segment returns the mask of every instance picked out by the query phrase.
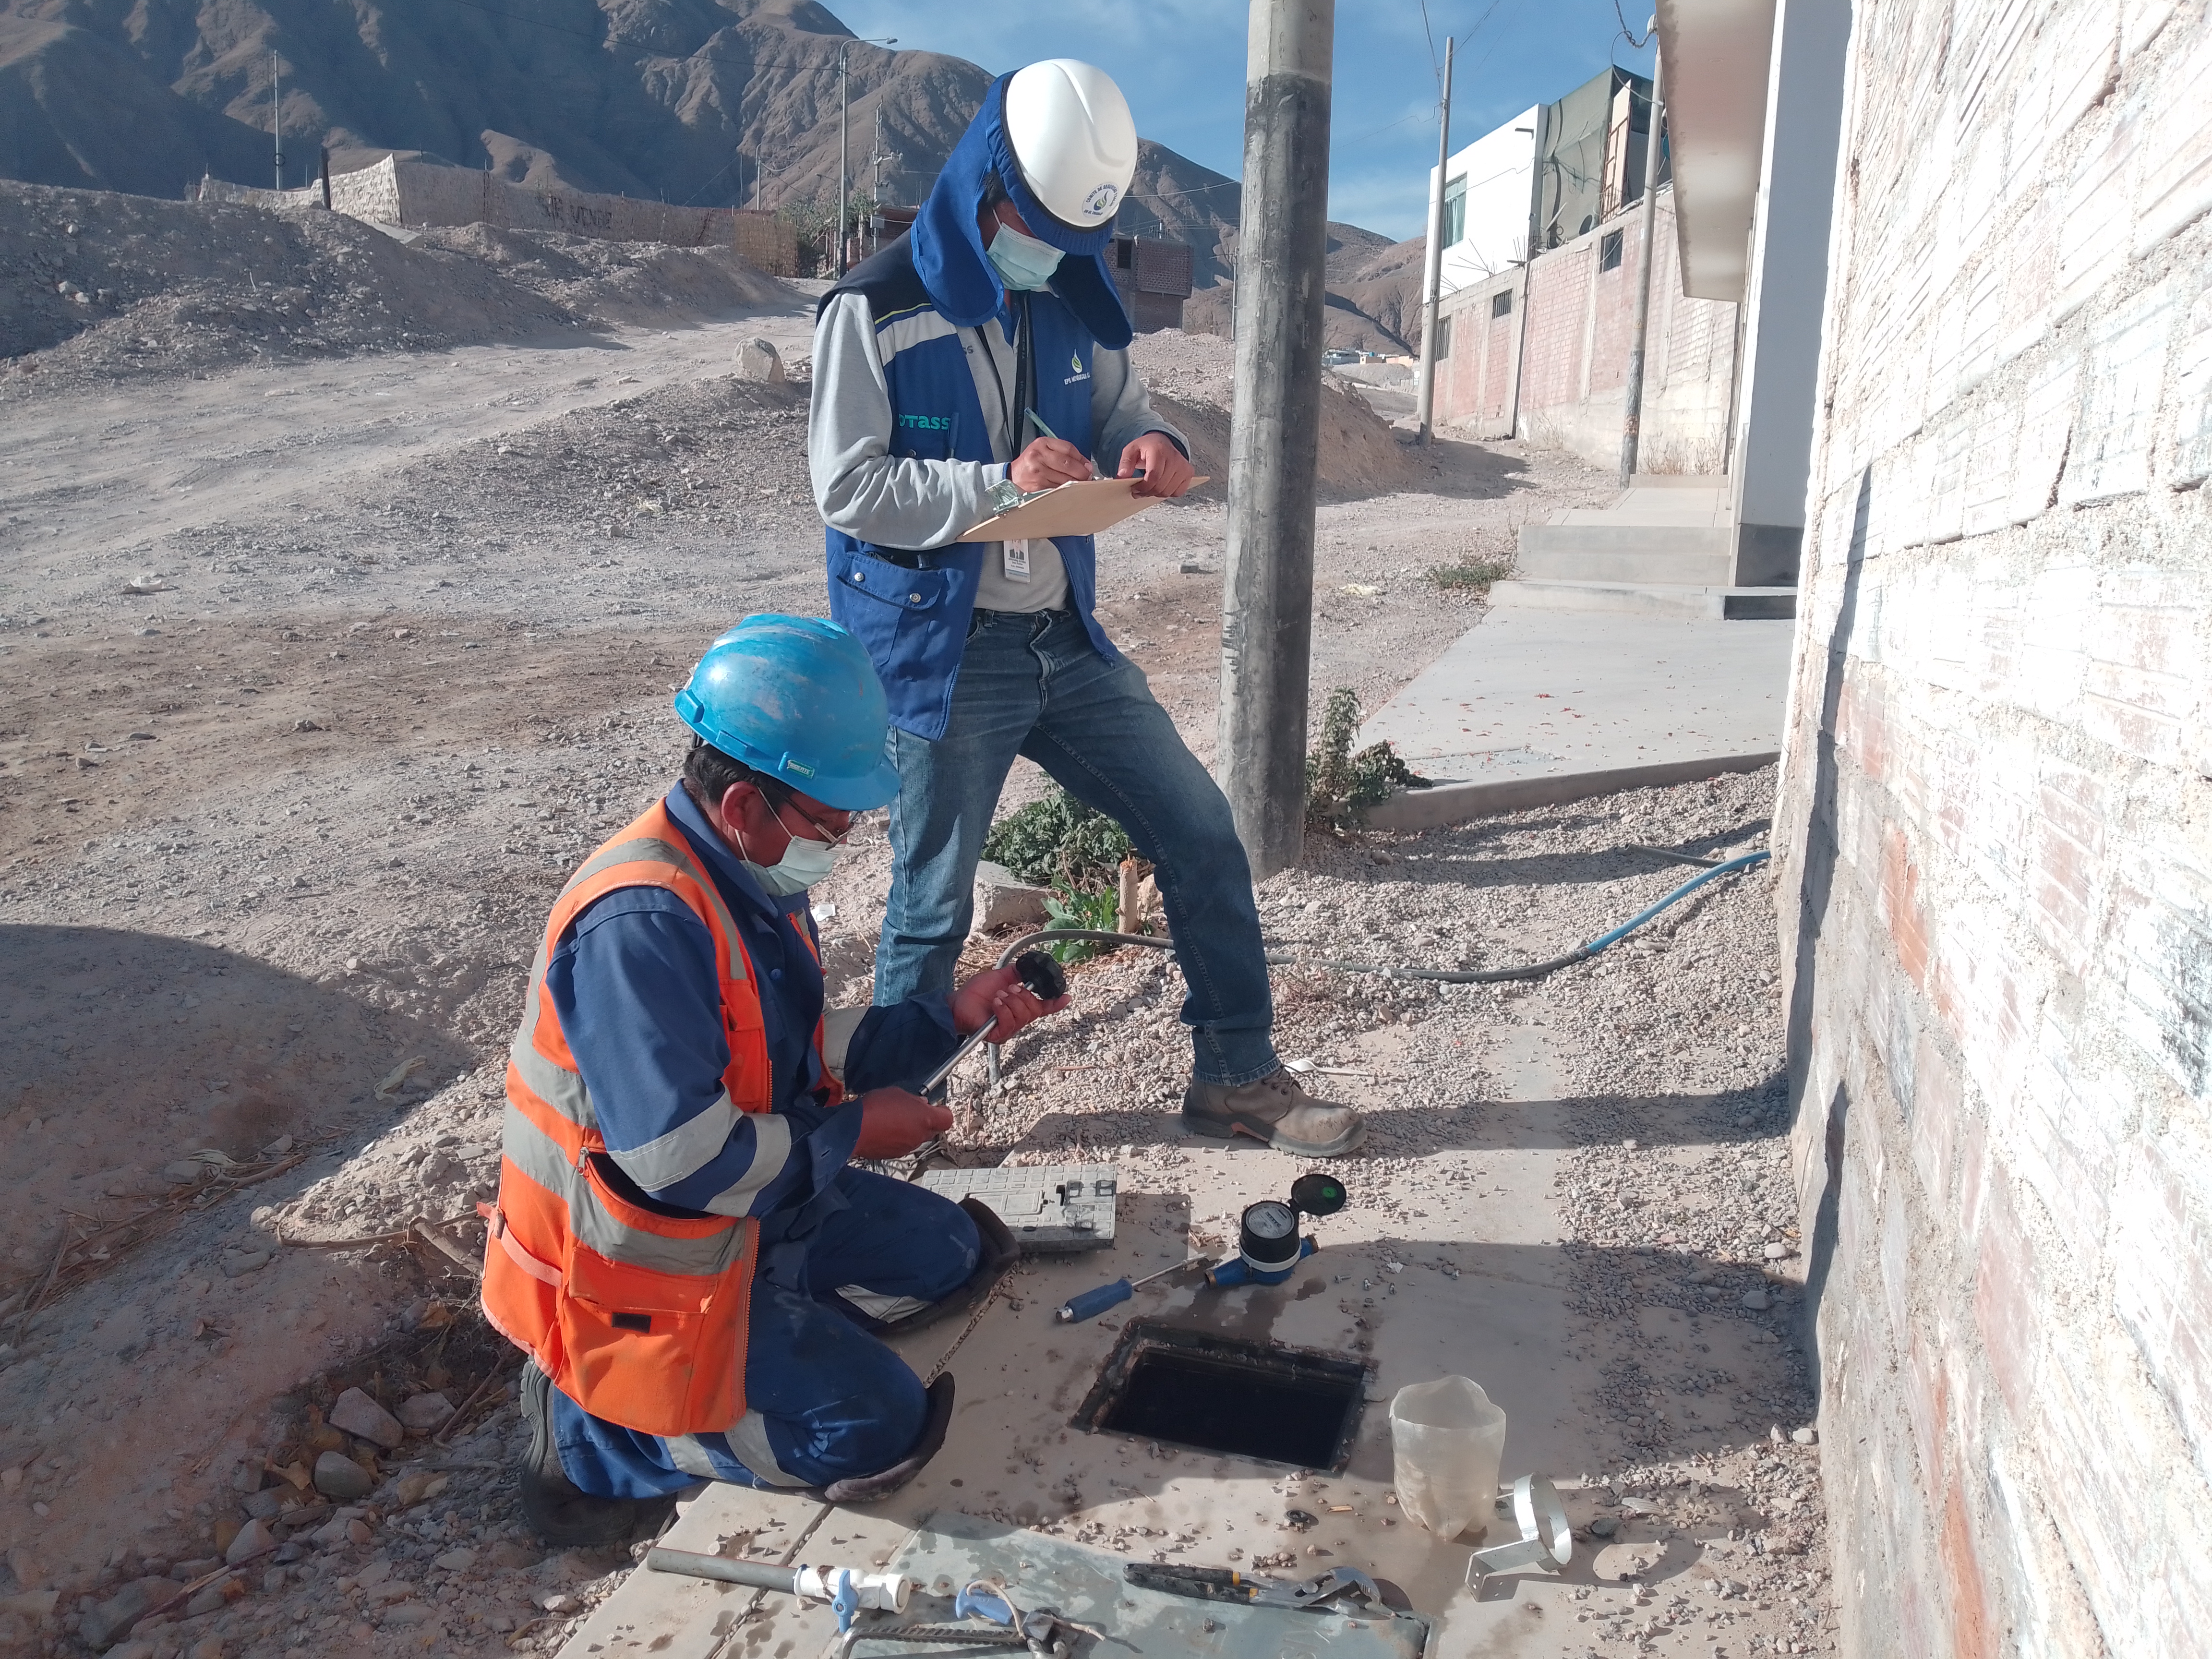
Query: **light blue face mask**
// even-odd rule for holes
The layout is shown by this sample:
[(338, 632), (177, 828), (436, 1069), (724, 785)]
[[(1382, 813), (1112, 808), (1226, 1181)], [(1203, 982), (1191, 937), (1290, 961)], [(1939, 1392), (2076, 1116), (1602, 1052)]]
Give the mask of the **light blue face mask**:
[(769, 896), (780, 898), (795, 896), (830, 875), (839, 850), (834, 846), (793, 836), (780, 860), (775, 866), (763, 866), (749, 860), (743, 860), (747, 870)]
[(986, 252), (987, 258), (1010, 291), (1036, 291), (1046, 289), (1063, 256), (1061, 251), (1000, 222)]

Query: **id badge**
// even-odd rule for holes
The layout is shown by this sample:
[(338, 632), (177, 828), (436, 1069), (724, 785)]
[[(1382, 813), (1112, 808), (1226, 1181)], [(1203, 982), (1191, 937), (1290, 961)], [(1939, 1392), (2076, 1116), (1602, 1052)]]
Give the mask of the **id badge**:
[(1026, 583), (1031, 580), (1030, 544), (1027, 540), (1014, 540), (1003, 543), (1003, 572), (1006, 580)]

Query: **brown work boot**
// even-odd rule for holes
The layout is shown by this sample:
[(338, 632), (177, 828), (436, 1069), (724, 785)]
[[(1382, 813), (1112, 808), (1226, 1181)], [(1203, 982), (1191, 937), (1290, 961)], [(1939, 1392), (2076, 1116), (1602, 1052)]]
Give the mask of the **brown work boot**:
[(1193, 1081), (1183, 1097), (1182, 1119), (1188, 1131), (1225, 1139), (1242, 1133), (1295, 1156), (1330, 1158), (1352, 1150), (1364, 1135), (1364, 1121), (1355, 1109), (1311, 1100), (1291, 1072), (1281, 1068), (1262, 1079), (1234, 1086)]

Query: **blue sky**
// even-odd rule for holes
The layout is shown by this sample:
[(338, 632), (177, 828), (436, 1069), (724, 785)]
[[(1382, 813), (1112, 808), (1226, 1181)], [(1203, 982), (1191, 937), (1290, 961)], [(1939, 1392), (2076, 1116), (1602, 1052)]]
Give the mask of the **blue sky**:
[[(1121, 82), (1144, 135), (1233, 177), (1241, 173), (1247, 0), (827, 0), (830, 10), (860, 36), (896, 35), (900, 46), (951, 52), (1000, 72), (1043, 58), (1067, 55), (1099, 64)], [(1428, 170), (1436, 157), (1436, 82), (1419, 0), (1338, 0), (1334, 96), (1331, 216), (1401, 240), (1421, 231)], [(1613, 0), (1429, 0), (1428, 19), (1439, 60), (1447, 34), (1460, 40), (1452, 134), (1455, 149), (1529, 106), (1560, 97), (1614, 61), (1649, 74), (1652, 54), (1622, 40)], [(1651, 0), (1620, 0), (1620, 10), (1640, 36), (1646, 25)]]

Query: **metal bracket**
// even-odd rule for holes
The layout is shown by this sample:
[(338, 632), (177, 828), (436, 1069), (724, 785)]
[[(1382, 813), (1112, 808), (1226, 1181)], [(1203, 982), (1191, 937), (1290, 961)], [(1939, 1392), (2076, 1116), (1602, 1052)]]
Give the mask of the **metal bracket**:
[(1553, 1573), (1571, 1564), (1573, 1547), (1572, 1530), (1554, 1485), (1546, 1477), (1528, 1474), (1516, 1481), (1511, 1490), (1511, 1504), (1521, 1536), (1516, 1540), (1473, 1553), (1466, 1573), (1467, 1586), (1479, 1591), (1488, 1575), (1534, 1567)]

